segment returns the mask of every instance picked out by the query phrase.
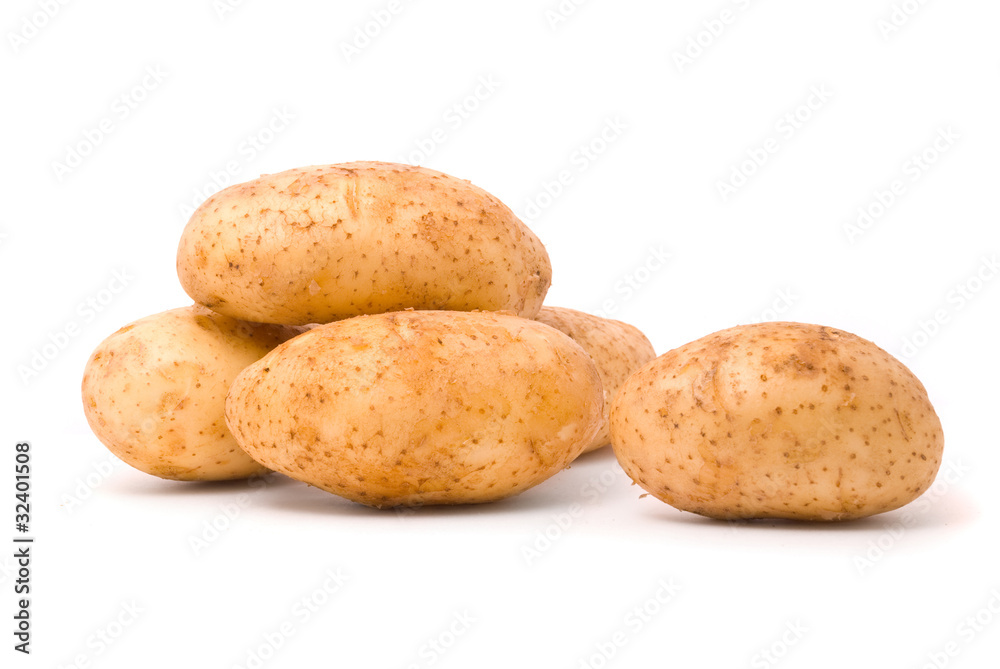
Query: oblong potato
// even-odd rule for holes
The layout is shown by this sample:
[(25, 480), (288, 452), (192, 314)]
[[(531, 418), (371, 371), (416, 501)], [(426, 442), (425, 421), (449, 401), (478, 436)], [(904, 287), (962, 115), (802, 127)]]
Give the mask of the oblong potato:
[(613, 402), (610, 421), (614, 451), (628, 475), (651, 494), (677, 508), (715, 518), (784, 518), (806, 520), (847, 520), (893, 510), (915, 499), (931, 485), (941, 462), (944, 439), (941, 425), (922, 384), (902, 363), (871, 342), (839, 329), (798, 323), (776, 322), (725, 329), (666, 353), (631, 377)]
[(359, 503), (380, 507), (489, 502), (513, 495), (539, 483), (563, 469), (589, 443), (602, 421), (602, 392), (598, 372), (588, 354), (567, 336), (538, 322), (504, 314), (430, 311), (410, 311), (353, 318), (321, 326), (283, 345), (243, 371), (232, 385), (226, 407), (228, 425), (244, 450), (267, 467)]
[(185, 228), (178, 248), (177, 271), (183, 287), (195, 301), (223, 314), (250, 321), (298, 325), (329, 322), (347, 317), (408, 309), (506, 310), (531, 319), (536, 315), (551, 282), (550, 260), (540, 240), (499, 200), (471, 183), (425, 168), (390, 163), (360, 162), (293, 169), (229, 187), (214, 195), (199, 207)]
[(98, 439), (120, 459), (139, 470), (162, 478), (178, 480), (228, 480), (262, 474), (268, 471), (241, 450), (224, 423), (224, 407), (229, 386), (238, 373), (279, 344), (301, 332), (301, 328), (246, 323), (216, 313), (200, 306), (189, 306), (149, 316), (124, 327), (105, 339), (89, 357), (82, 382), (83, 403), (87, 420)]
[(622, 385), (633, 373), (656, 357), (654, 347), (639, 329), (629, 324), (566, 308), (543, 306), (536, 320), (564, 332), (584, 348), (596, 364), (604, 389), (605, 419), (600, 430), (583, 452), (593, 451), (610, 443), (610, 434), (607, 419), (612, 401)]

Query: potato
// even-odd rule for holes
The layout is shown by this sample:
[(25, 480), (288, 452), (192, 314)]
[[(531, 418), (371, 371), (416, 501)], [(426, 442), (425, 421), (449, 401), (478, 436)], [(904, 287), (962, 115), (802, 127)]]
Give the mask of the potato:
[(731, 328), (705, 337), (660, 356), (629, 379), (613, 402), (610, 419), (613, 448), (627, 474), (652, 495), (679, 509), (721, 519), (778, 518), (831, 521), (853, 519), (893, 510), (915, 499), (931, 485), (941, 462), (944, 440), (941, 425), (921, 382), (900, 362), (874, 344), (842, 330), (815, 325), (777, 322)]
[(429, 169), (389, 163), (362, 162), (294, 169), (226, 188), (203, 203), (188, 222), (178, 248), (177, 271), (184, 289), (197, 302), (226, 315), (250, 321), (296, 325), (329, 322), (347, 317), (408, 309), (507, 310), (531, 319), (538, 313), (552, 279), (549, 258), (539, 239), (501, 201), (470, 183)]
[(222, 480), (248, 477), (268, 472), (240, 449), (224, 422), (225, 397), (232, 381), (242, 369), (303, 329), (246, 323), (213, 312), (201, 306), (190, 306), (147, 317), (121, 328), (97, 346), (87, 363), (81, 388), (86, 417), (97, 438), (119, 458), (139, 470), (162, 478), (178, 480)]
[(603, 415), (601, 383), (593, 360), (566, 335), (537, 322), (504, 314), (483, 312), (411, 311), (359, 317), (321, 326), (284, 344), (239, 374), (230, 391), (226, 411), (228, 425), (243, 449), (266, 467), (359, 503), (379, 507), (490, 502), (519, 493), (556, 474), (581, 453), (599, 428)]
[(653, 346), (640, 330), (624, 322), (608, 319), (566, 308), (543, 306), (536, 320), (564, 332), (584, 348), (594, 361), (598, 370), (604, 390), (605, 419), (599, 432), (583, 451), (591, 451), (611, 443), (607, 420), (611, 403), (619, 389), (629, 376), (656, 357)]

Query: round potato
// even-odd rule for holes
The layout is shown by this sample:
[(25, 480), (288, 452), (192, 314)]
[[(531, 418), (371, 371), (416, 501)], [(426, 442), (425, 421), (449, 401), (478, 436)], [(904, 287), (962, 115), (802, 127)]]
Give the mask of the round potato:
[(543, 306), (536, 320), (557, 329), (571, 337), (589, 354), (596, 364), (604, 388), (605, 419), (600, 430), (583, 452), (589, 452), (611, 443), (607, 419), (612, 401), (622, 385), (633, 373), (656, 357), (653, 346), (638, 328), (620, 321), (608, 319), (566, 308)]
[(630, 378), (612, 404), (610, 423), (614, 451), (628, 475), (651, 494), (677, 508), (715, 518), (781, 518), (824, 521), (854, 519), (896, 509), (915, 499), (931, 485), (941, 462), (944, 439), (941, 426), (922, 384), (903, 364), (871, 342), (844, 331), (816, 325), (776, 322), (725, 329), (662, 355)]
[(565, 335), (538, 322), (504, 314), (481, 312), (410, 311), (358, 317), (320, 326), (282, 346), (242, 372), (231, 387), (226, 409), (227, 423), (243, 449), (267, 467), (359, 503), (379, 507), (489, 502), (513, 495), (538, 484), (561, 470), (582, 452), (600, 426), (603, 413), (601, 383), (594, 363), (582, 348)]
[(294, 169), (226, 188), (203, 203), (188, 222), (178, 247), (177, 270), (183, 288), (197, 302), (226, 315), (250, 321), (296, 325), (329, 322), (347, 317), (409, 309), (506, 310), (531, 319), (537, 314), (551, 282), (551, 264), (542, 243), (501, 201), (471, 183), (429, 169), (389, 163), (362, 162)]
[(303, 329), (246, 323), (213, 312), (199, 305), (159, 313), (125, 326), (103, 341), (88, 359), (82, 383), (83, 404), (87, 419), (97, 438), (119, 458), (139, 470), (165, 479), (210, 481), (243, 478), (268, 472), (241, 450), (224, 423), (225, 398), (232, 381), (242, 369)]

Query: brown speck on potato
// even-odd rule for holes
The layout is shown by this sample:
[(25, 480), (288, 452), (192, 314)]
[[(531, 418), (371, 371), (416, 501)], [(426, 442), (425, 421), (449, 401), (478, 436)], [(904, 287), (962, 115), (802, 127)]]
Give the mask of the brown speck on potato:
[(114, 454), (135, 468), (160, 477), (179, 480), (223, 480), (255, 476), (269, 471), (244, 453), (224, 425), (224, 406), (229, 385), (241, 370), (302, 330), (295, 328), (247, 323), (221, 315), (199, 305), (159, 313), (126, 326), (100, 344), (88, 363), (82, 387), (85, 413), (94, 433)]
[[(614, 450), (625, 471), (651, 494), (680, 509), (722, 519), (749, 518), (786, 518), (802, 520), (847, 520), (892, 510), (914, 499), (930, 485), (938, 468), (943, 439), (939, 422), (919, 381), (898, 361), (872, 343), (845, 332), (806, 324), (780, 322), (730, 328), (670, 351), (629, 378), (612, 403), (610, 423)], [(714, 369), (715, 391), (709, 396), (716, 412), (705, 414), (706, 395), (699, 381), (703, 369)], [(917, 437), (930, 452), (924, 461), (910, 445)], [(904, 462), (891, 455), (899, 447), (915, 454)], [(661, 466), (663, 462), (681, 460), (690, 466)], [(758, 390), (766, 380), (770, 393)]]
[(407, 309), (508, 310), (528, 318), (536, 316), (551, 282), (551, 265), (542, 243), (504, 204), (473, 184), (424, 168), (371, 161), (291, 170), (229, 187), (213, 196), (213, 212), (204, 206), (195, 212), (184, 231), (178, 250), (177, 271), (184, 289), (196, 300), (228, 315), (251, 321), (303, 325), (370, 313), (380, 313)]
[[(485, 502), (506, 497), (533, 486), (566, 467), (599, 429), (603, 413), (602, 387), (595, 364), (579, 345), (545, 325), (510, 315), (482, 312), (407, 311), (345, 320), (311, 329), (240, 374), (231, 388), (226, 418), (242, 447), (273, 469), (354, 501), (381, 507)], [(326, 394), (327, 403), (318, 405), (312, 398), (331, 377), (342, 381), (341, 390)], [(267, 449), (272, 433), (285, 443), (281, 449)]]

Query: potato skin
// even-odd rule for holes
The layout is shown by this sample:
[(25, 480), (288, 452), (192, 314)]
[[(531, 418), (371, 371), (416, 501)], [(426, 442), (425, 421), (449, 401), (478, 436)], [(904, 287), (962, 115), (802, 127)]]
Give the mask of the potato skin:
[(352, 316), (409, 309), (506, 310), (531, 319), (536, 315), (551, 282), (551, 266), (542, 242), (498, 199), (468, 182), (428, 169), (392, 163), (361, 162), (294, 169), (226, 188), (202, 204), (187, 224), (178, 247), (177, 270), (182, 286), (194, 300), (221, 313), (249, 321), (298, 325), (329, 322)]
[(589, 452), (610, 444), (610, 435), (607, 420), (612, 401), (622, 385), (631, 375), (656, 357), (654, 347), (638, 328), (626, 323), (567, 308), (543, 306), (536, 320), (555, 328), (566, 334), (579, 344), (593, 359), (599, 372), (604, 390), (604, 421), (600, 430), (583, 452)]
[(602, 391), (597, 370), (588, 355), (567, 336), (540, 323), (505, 314), (482, 312), (411, 311), (359, 317), (320, 326), (280, 347), (242, 372), (231, 387), (226, 410), (228, 425), (243, 448), (259, 462), (279, 472), (354, 501), (376, 507), (412, 506), (490, 502), (516, 494), (558, 473), (580, 453), (599, 428), (602, 417)]
[(165, 479), (210, 481), (244, 478), (268, 472), (241, 450), (224, 423), (224, 407), (229, 385), (242, 369), (303, 329), (246, 323), (213, 312), (201, 306), (189, 306), (149, 316), (124, 327), (105, 339), (88, 359), (82, 383), (82, 397), (87, 420), (98, 439), (119, 458), (139, 470)]
[(645, 490), (678, 509), (720, 519), (769, 518), (833, 521), (859, 518), (896, 509), (915, 499), (932, 484), (941, 462), (944, 439), (941, 425), (922, 384), (902, 363), (871, 342), (844, 331), (816, 325), (776, 322), (725, 329), (666, 353), (631, 377), (613, 403), (610, 422), (614, 452), (627, 473)]

